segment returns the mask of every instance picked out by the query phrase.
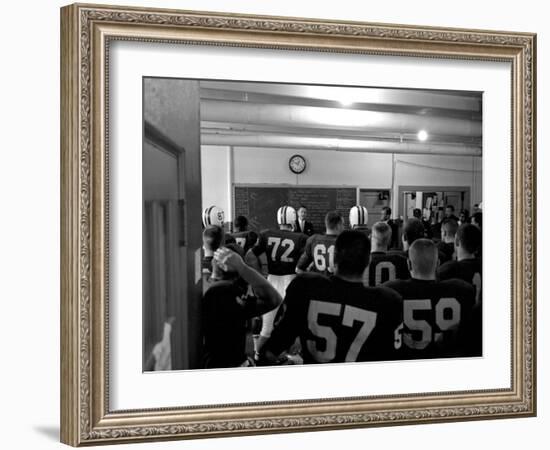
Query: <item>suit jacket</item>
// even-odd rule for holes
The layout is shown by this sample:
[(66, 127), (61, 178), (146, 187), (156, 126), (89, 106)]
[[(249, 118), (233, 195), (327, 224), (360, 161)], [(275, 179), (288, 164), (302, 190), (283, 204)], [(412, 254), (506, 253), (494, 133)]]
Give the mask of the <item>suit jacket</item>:
[(312, 223), (306, 220), (304, 223), (304, 229), (301, 228), (299, 220), (297, 220), (296, 223), (296, 232), (299, 232), (304, 234), (308, 236), (314, 235), (314, 231)]

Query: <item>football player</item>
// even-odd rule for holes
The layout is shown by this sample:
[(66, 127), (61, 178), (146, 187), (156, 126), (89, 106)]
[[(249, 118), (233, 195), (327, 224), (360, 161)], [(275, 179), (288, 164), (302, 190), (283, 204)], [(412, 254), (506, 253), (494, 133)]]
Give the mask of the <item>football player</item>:
[(382, 285), (398, 292), (403, 297), (403, 326), (400, 339), (396, 335), (396, 348), (400, 348), (402, 359), (409, 359), (466, 356), (472, 355), (468, 334), (474, 332), (470, 325), (475, 301), (474, 288), (463, 280), (456, 279), (436, 281), (436, 270), (438, 262), (438, 253), (436, 245), (430, 240), (421, 238), (413, 242), (409, 249), (409, 267), (412, 279), (391, 281)]
[[(405, 223), (403, 229), (401, 238), (402, 242), (403, 251), (397, 250), (391, 250), (390, 253), (393, 254), (398, 254), (408, 259), (408, 250), (414, 241), (418, 239), (424, 238), (424, 227), (421, 221), (415, 218), (409, 218)], [(393, 228), (392, 231), (393, 234)]]
[[(293, 232), (296, 220), (296, 210), (290, 206), (282, 206), (277, 212), (277, 221), (280, 229), (270, 229), (262, 231), (255, 246), (246, 253), (246, 263), (259, 270), (261, 266), (259, 256), (265, 253), (267, 261), (268, 280), (283, 297), (289, 284), (296, 275), (296, 265), (304, 249), (307, 239), (305, 234)], [(273, 310), (262, 316), (262, 328), (259, 336), (255, 343), (255, 349), (257, 353), (265, 341), (271, 335), (273, 324), (277, 311)]]
[(211, 206), (204, 209), (202, 216), (202, 223), (205, 228), (211, 226), (215, 225), (223, 228), (224, 224), (224, 211), (220, 208), (216, 206)]
[(440, 265), (446, 262), (452, 260), (455, 252), (455, 247), (454, 245), (456, 233), (458, 229), (458, 223), (451, 219), (443, 222), (441, 228), (441, 241), (436, 245), (439, 251)]
[(368, 280), (367, 284), (370, 286), (377, 286), (387, 281), (398, 279), (406, 279), (410, 278), (406, 257), (396, 253), (388, 253), (388, 247), (391, 241), (391, 228), (386, 222), (378, 222), (373, 225), (371, 239), (371, 250), (370, 261), (366, 275), (368, 275)]
[(481, 231), (475, 225), (465, 224), (458, 228), (456, 235), (455, 242), (457, 260), (447, 262), (438, 268), (438, 275), (441, 280), (445, 280), (453, 278), (458, 278), (463, 280), (474, 286), (476, 290), (476, 304), (480, 304), (481, 300), (482, 284), (482, 260), (475, 255), (481, 246)]
[[(216, 206), (211, 206), (204, 209), (202, 216), (202, 221), (204, 229), (211, 226), (220, 226), (224, 231), (224, 223), (225, 215), (223, 209)], [(223, 244), (235, 243), (235, 239), (229, 234), (224, 232), (224, 237)]]
[(258, 237), (257, 233), (253, 231), (248, 231), (248, 219), (242, 215), (235, 218), (234, 223), (234, 227), (235, 231), (231, 235), (235, 240), (238, 245), (243, 249), (245, 253), (256, 244)]
[(308, 238), (306, 243), (305, 250), (298, 262), (296, 268), (296, 272), (299, 273), (306, 271), (311, 266), (311, 271), (322, 273), (326, 275), (334, 273), (334, 244), (337, 236), (342, 231), (344, 226), (342, 217), (337, 211), (331, 211), (326, 214), (325, 218), (326, 234), (315, 234)]
[(280, 357), (294, 342), (296, 338), (300, 338), (304, 363), (325, 363), (348, 362), (393, 359), (395, 351), (394, 346), (394, 338), (395, 330), (402, 321), (402, 304), (400, 296), (395, 292), (382, 287), (371, 288), (363, 286), (362, 275), (369, 262), (370, 244), (365, 234), (355, 230), (345, 230), (337, 238), (335, 244), (335, 276), (328, 277), (315, 273), (299, 274), (288, 287), (282, 310), (281, 318), (263, 349), (262, 356), (266, 363), (273, 364), (280, 362)]
[(357, 205), (351, 208), (349, 214), (349, 220), (351, 229), (357, 230), (362, 232), (370, 239), (370, 230), (367, 225), (368, 221), (368, 211), (366, 207)]
[(278, 307), (282, 300), (281, 296), (261, 274), (246, 265), (241, 256), (242, 250), (237, 244), (231, 244), (227, 247), (219, 248), (214, 254), (213, 262), (214, 272), (221, 279), (211, 285), (204, 295), (202, 303), (203, 315), (204, 349), (204, 367), (209, 368), (235, 367), (253, 365), (253, 361), (248, 358), (245, 352), (247, 327), (247, 320), (251, 318), (265, 313)]

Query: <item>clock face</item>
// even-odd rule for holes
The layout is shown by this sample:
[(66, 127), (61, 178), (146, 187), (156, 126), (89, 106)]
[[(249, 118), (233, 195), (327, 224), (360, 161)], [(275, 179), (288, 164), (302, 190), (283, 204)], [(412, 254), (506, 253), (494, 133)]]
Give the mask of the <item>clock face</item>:
[(305, 169), (306, 167), (306, 163), (305, 158), (300, 155), (295, 155), (290, 158), (289, 162), (289, 166), (292, 172), (298, 174), (302, 173)]

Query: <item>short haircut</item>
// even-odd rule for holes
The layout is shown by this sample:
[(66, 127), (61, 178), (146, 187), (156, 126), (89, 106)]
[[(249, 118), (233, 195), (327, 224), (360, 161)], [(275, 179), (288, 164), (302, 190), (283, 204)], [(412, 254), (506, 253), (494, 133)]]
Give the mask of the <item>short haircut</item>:
[(409, 246), (416, 240), (424, 237), (424, 233), (425, 231), (424, 226), (421, 221), (415, 218), (411, 218), (406, 221), (403, 231), (403, 236), (405, 240)]
[(417, 208), (414, 208), (413, 211), (413, 216), (418, 219), (421, 219), (422, 215), (422, 213), (421, 209)]
[(449, 219), (449, 220), (443, 222), (442, 225), (442, 231), (446, 231), (444, 232), (449, 236), (453, 237), (455, 236), (458, 229), (458, 225), (457, 221), (453, 219)]
[(325, 225), (327, 229), (331, 230), (335, 230), (337, 227), (343, 223), (343, 219), (341, 215), (341, 214), (336, 211), (329, 211), (325, 216)]
[(420, 274), (426, 275), (430, 275), (434, 274), (437, 266), (438, 254), (437, 248), (434, 242), (429, 239), (422, 238), (414, 241), (414, 242), (410, 247), (408, 253), (408, 257), (410, 261), (412, 270)]
[(388, 247), (391, 241), (392, 232), (391, 228), (387, 223), (383, 222), (377, 222), (373, 225), (372, 232), (372, 238), (377, 241), (380, 246)]
[(480, 247), (482, 242), (482, 235), (481, 230), (474, 225), (468, 224), (462, 224), (458, 229), (456, 235), (456, 239), (461, 247), (465, 248), (465, 251), (471, 254), (475, 253)]
[(223, 241), (224, 237), (224, 233), (223, 229), (219, 226), (215, 225), (211, 225), (204, 229), (203, 234), (203, 241), (204, 245), (208, 247), (208, 249), (214, 251), (218, 249)]
[(482, 212), (477, 212), (472, 216), (475, 221), (479, 226), (481, 229), (482, 225), (482, 216), (483, 216)]
[(298, 210), (302, 209), (306, 209), (307, 211), (307, 207), (306, 206), (302, 204), (302, 206), (301, 204), (298, 208)]
[(450, 204), (451, 205), (446, 205), (445, 209), (446, 207), (446, 209), (448, 208), (452, 210), (454, 213), (455, 209), (454, 206)]
[(391, 216), (392, 211), (390, 207), (386, 206), (382, 208), (382, 213), (383, 211), (385, 215), (389, 215)]
[(236, 217), (234, 221), (234, 228), (240, 231), (245, 231), (248, 225), (248, 220), (245, 216), (241, 215), (237, 217)]
[(361, 276), (368, 265), (370, 256), (370, 242), (364, 233), (356, 230), (344, 230), (337, 238), (335, 242), (335, 263), (337, 266), (337, 273), (349, 276)]

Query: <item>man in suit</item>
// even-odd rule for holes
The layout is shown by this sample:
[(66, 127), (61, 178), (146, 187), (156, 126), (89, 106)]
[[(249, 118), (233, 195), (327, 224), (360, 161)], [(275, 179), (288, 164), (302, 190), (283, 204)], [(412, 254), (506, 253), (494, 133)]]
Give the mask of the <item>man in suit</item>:
[(307, 208), (302, 205), (298, 210), (298, 218), (296, 222), (295, 232), (302, 233), (308, 236), (312, 236), (314, 233), (314, 231), (312, 223), (306, 220), (307, 216)]

